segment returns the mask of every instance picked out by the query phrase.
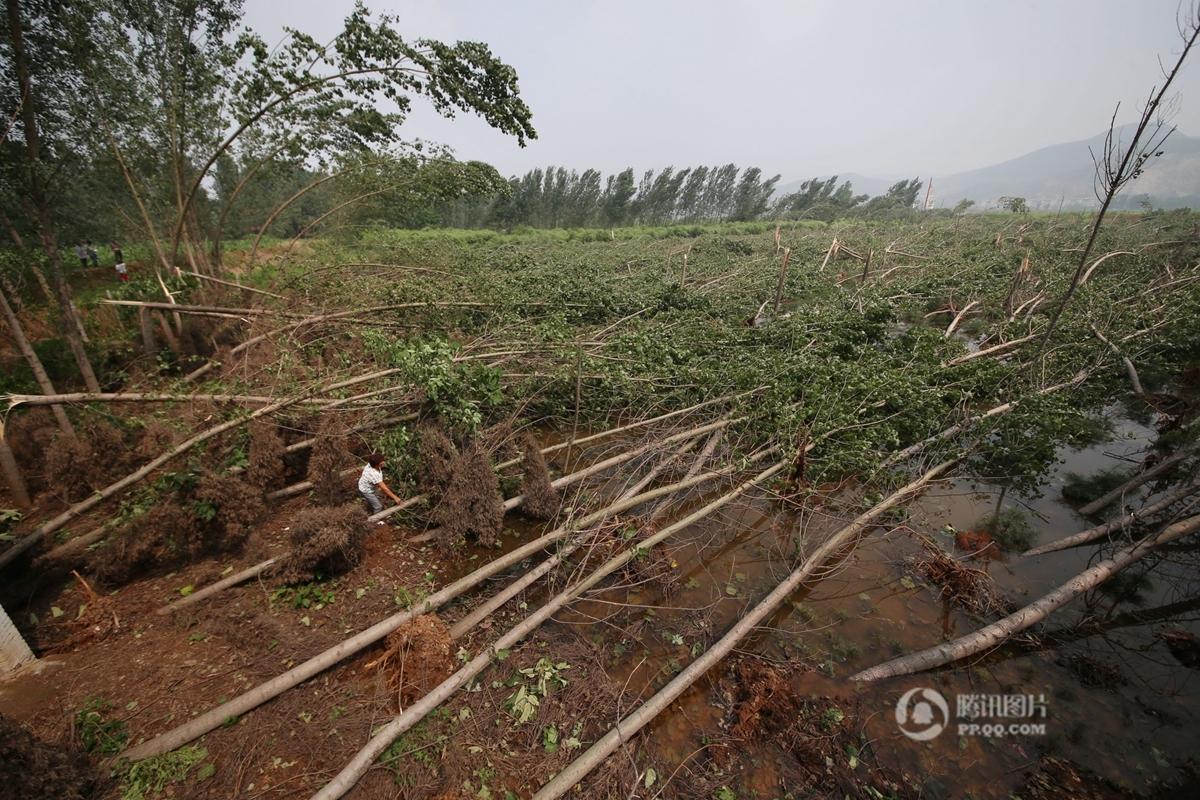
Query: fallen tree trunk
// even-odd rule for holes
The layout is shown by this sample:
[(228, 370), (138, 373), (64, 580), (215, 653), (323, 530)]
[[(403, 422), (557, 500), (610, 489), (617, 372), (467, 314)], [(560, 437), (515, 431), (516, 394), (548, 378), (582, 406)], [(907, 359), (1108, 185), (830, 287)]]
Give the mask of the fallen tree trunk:
[(1103, 582), (1163, 544), (1200, 530), (1200, 514), (1173, 524), (1116, 553), (1112, 558), (1099, 563), (1032, 603), (1004, 618), (970, 634), (945, 643), (880, 664), (851, 676), (854, 681), (872, 681), (936, 668), (998, 646), (1014, 635), (1042, 621), (1055, 611)]
[(0, 569), (4, 568), (47, 536), (90, 509), (146, 478), (162, 465), (185, 453), (197, 445), (258, 418), (298, 403), (315, 393), (330, 391), (401, 372), (401, 368), (390, 368), (336, 383), (290, 398), (264, 406), (248, 415), (229, 420), (198, 433), (119, 480), (93, 493), (83, 500), (73, 505), (12, 545), (9, 549), (0, 554)]
[[(444, 303), (407, 303), (405, 304), (379, 306), (359, 309), (355, 309), (305, 316), (286, 325), (278, 327), (247, 340), (232, 348), (228, 355), (231, 357), (239, 354), (261, 342), (287, 332), (295, 330), (306, 325), (314, 325), (333, 320), (340, 320), (353, 317), (359, 314), (367, 314), (410, 307), (448, 305)], [(216, 366), (216, 362), (211, 360), (185, 376), (184, 380), (193, 381), (205, 375)], [(217, 310), (226, 313), (229, 309)], [(479, 305), (496, 305), (494, 304), (475, 304)], [(569, 306), (578, 304), (566, 304)]]
[[(577, 440), (572, 444), (579, 445), (590, 443), (622, 433), (661, 422), (717, 404), (730, 401), (746, 395), (746, 393), (735, 395), (729, 395), (702, 402), (689, 407), (600, 432)], [(299, 494), (312, 488), (311, 481), (301, 481), (269, 494), (267, 499), (281, 499)], [(290, 453), (311, 447), (316, 442), (314, 437), (288, 446), (285, 451)], [(543, 455), (549, 455), (569, 446), (571, 442), (563, 442), (540, 449)], [(391, 417), (380, 422), (352, 429), (356, 431), (379, 426), (394, 421), (405, 421), (409, 417)], [(521, 463), (519, 456), (496, 465), (496, 469), (503, 469)]]
[(437, 591), (407, 610), (393, 615), (284, 673), (198, 716), (186, 723), (140, 744), (121, 754), (122, 759), (139, 760), (171, 751), (220, 726), (229, 719), (245, 713), (383, 638), (414, 617), (433, 611), (494, 575), (545, 549), (577, 529), (595, 524), (638, 505), (693, 487), (726, 475), (728, 471), (703, 473), (690, 479), (654, 489), (603, 508), (567, 525), (560, 526), (488, 563)]
[[(156, 615), (163, 616), (201, 602), (225, 590), (266, 573), (278, 562), (278, 557), (272, 557), (222, 579), (187, 596), (178, 598), (155, 610)], [(403, 501), (395, 506), (378, 512), (367, 517), (367, 523), (379, 521), (388, 516), (418, 504), (426, 499), (422, 494)]]
[[(98, 303), (109, 305), (205, 315), (216, 314), (236, 317), (255, 316), (278, 316), (310, 321), (314, 319), (310, 314), (260, 307), (229, 307), (164, 303), (153, 301), (123, 300), (103, 298)], [(504, 303), (484, 301), (435, 301), (429, 300), (360, 308), (320, 315), (318, 321), (323, 321), (396, 310), (419, 308), (490, 308), (505, 305)], [(511, 304), (526, 307), (545, 307), (545, 306), (582, 308), (591, 307), (587, 304), (573, 303), (553, 303), (537, 301), (524, 301)]]
[(1193, 480), (1188, 485), (1156, 502), (1106, 523), (1022, 552), (1021, 557), (1030, 557), (1071, 548), (1099, 539), (1121, 530), (1134, 523), (1150, 517), (1166, 509), (1175, 503), (1200, 490), (1200, 480)]
[(1140, 397), (1144, 397), (1146, 395), (1135, 366), (1132, 361), (1119, 347), (1104, 336), (1094, 324), (1089, 324), (1089, 326), (1095, 336), (1103, 343), (1108, 346), (1113, 353), (1123, 364), (1131, 383), (1134, 393)]
[(938, 465), (877, 504), (831, 536), (723, 636), (639, 708), (621, 720), (604, 736), (557, 774), (534, 795), (534, 800), (552, 800), (565, 794), (633, 735), (657, 716), (713, 666), (729, 655), (741, 640), (763, 622), (806, 580), (829, 559), (864, 531), (885, 511), (924, 489), (928, 484), (953, 466), (953, 460)]
[(943, 338), (949, 338), (959, 326), (967, 313), (980, 302), (976, 300), (969, 303), (956, 314), (943, 334)]
[[(18, 318), (10, 305), (4, 292), (0, 290), (0, 312), (4, 317), (13, 339), (29, 366), (39, 387), (46, 394), (55, 394), (56, 390), (38, 355), (30, 343)], [(63, 435), (73, 441), (77, 441), (78, 437), (62, 406), (54, 405), (51, 410), (57, 424)], [(0, 425), (0, 435), (3, 435), (3, 429)]]
[(313, 796), (313, 800), (335, 800), (351, 789), (385, 749), (399, 736), (416, 724), (460, 688), (487, 668), (502, 650), (510, 648), (527, 636), (567, 604), (644, 551), (714, 511), (775, 474), (785, 467), (787, 463), (778, 463), (680, 521), (647, 538), (608, 561), (589, 575), (557, 595), (499, 638), (437, 687), (422, 697), (374, 734), (366, 746), (356, 754), (337, 776)]
[(234, 288), (240, 290), (246, 291), (278, 299), (287, 299), (283, 296), (278, 294), (263, 290), (195, 272), (184, 270), (184, 274), (206, 281)]
[(1097, 512), (1119, 499), (1123, 498), (1128, 492), (1133, 490), (1174, 468), (1178, 464), (1191, 455), (1193, 451), (1189, 449), (1164, 459), (1154, 466), (1144, 470), (1114, 489), (1093, 501), (1080, 507), (1077, 511), (1080, 515), (1087, 516)]
[(1137, 255), (1132, 251), (1115, 251), (1106, 254), (1096, 259), (1092, 264), (1084, 273), (1078, 282), (1078, 286), (1083, 286), (1090, 278), (1095, 270), (1108, 259), (1120, 255)]
[(977, 358), (998, 355), (1009, 351), (1037, 338), (1041, 334), (1032, 334), (1015, 339), (954, 358), (946, 362), (943, 366), (948, 367), (961, 364)]
[[(221, 394), (165, 394), (132, 392), (108, 393), (77, 392), (52, 395), (7, 394), (0, 397), (8, 400), (8, 410), (23, 406), (55, 406), (63, 404), (98, 403), (137, 403), (192, 402), (234, 403), (257, 405), (264, 405), (279, 402), (281, 398), (268, 396)], [(313, 397), (298, 402), (299, 405), (325, 405), (335, 401), (344, 406), (348, 401), (329, 398)]]

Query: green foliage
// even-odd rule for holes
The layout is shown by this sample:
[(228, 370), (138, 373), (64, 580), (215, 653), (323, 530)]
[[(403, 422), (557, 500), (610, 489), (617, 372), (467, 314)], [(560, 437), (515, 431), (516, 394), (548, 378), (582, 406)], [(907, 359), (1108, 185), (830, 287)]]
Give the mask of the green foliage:
[(405, 774), (403, 762), (407, 759), (431, 770), (436, 770), (446, 749), (444, 744), (450, 737), (444, 730), (451, 717), (450, 710), (443, 708), (434, 710), (424, 719), (395, 740), (376, 760), (379, 765), (393, 772), (394, 781), (401, 783)]
[(1018, 552), (1030, 548), (1036, 540), (1036, 532), (1023, 512), (1017, 509), (1008, 508), (1000, 510), (998, 514), (989, 515), (977, 523), (978, 527), (987, 532), (1001, 549), (1007, 552)]
[(399, 339), (374, 329), (366, 329), (359, 334), (367, 351), (379, 361), (404, 370), (398, 379), (408, 381), (421, 392), (434, 411), (456, 428), (473, 432), (482, 422), (484, 413), (502, 400), (499, 371), (476, 362), (456, 359), (457, 347), (446, 339), (433, 337), (410, 340)]
[(140, 761), (127, 766), (122, 777), (121, 800), (148, 800), (159, 795), (168, 785), (183, 782), (194, 767), (205, 759), (208, 754), (206, 749), (195, 745), (189, 745), (174, 751)]
[(85, 750), (101, 756), (115, 756), (123, 750), (128, 739), (128, 731), (125, 723), (121, 720), (109, 719), (106, 715), (112, 708), (112, 704), (102, 698), (89, 698), (75, 716), (75, 729)]
[(997, 201), (999, 206), (1013, 213), (1027, 214), (1029, 209), (1025, 198), (1016, 196), (1002, 196)]
[(553, 690), (565, 687), (568, 682), (561, 674), (571, 666), (564, 662), (555, 662), (550, 658), (542, 657), (531, 667), (519, 669), (519, 675), (534, 679), (533, 686), (519, 681), (516, 690), (505, 700), (505, 707), (518, 724), (529, 722), (536, 716), (540, 703), (540, 698), (544, 698)]
[(9, 541), (13, 539), (12, 531), (23, 517), (21, 511), (17, 509), (0, 509), (0, 541)]
[(1129, 469), (1117, 467), (1109, 467), (1087, 476), (1072, 472), (1065, 476), (1061, 495), (1070, 502), (1076, 505), (1085, 505), (1101, 497), (1129, 480), (1131, 473)]
[(281, 587), (272, 592), (270, 599), (272, 603), (277, 601), (289, 604), (292, 608), (320, 610), (326, 606), (334, 603), (336, 598), (333, 588), (319, 582), (311, 582), (303, 584)]

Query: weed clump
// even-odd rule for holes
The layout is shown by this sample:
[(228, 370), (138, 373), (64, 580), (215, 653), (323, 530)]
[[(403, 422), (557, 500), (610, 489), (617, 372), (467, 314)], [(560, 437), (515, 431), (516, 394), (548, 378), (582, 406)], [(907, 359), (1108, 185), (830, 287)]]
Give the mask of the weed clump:
[(251, 422), (250, 429), (249, 461), (245, 474), (246, 482), (263, 494), (277, 487), (284, 470), (285, 447), (276, 425), (260, 419)]
[(996, 514), (989, 515), (977, 523), (977, 527), (986, 532), (1000, 549), (1007, 552), (1026, 550), (1033, 545), (1036, 539), (1036, 533), (1024, 514), (1016, 509), (1003, 509)]
[(311, 453), (308, 466), (308, 479), (313, 484), (312, 499), (316, 504), (327, 507), (337, 506), (344, 502), (347, 496), (348, 482), (342, 479), (339, 473), (346, 465), (348, 460), (343, 448), (343, 440), (346, 432), (344, 424), (336, 414), (327, 414), (321, 421)]
[(453, 444), (442, 427), (433, 423), (425, 423), (420, 426), (418, 448), (420, 464), (420, 472), (418, 483), (419, 490), (428, 496), (432, 502), (437, 502), (446, 491), (450, 483), (458, 454)]
[(293, 526), (290, 550), (279, 561), (278, 574), (284, 583), (296, 583), (312, 579), (318, 573), (328, 576), (344, 573), (360, 563), (365, 553), (367, 528), (360, 505), (355, 501), (336, 507), (317, 508), (308, 512)]
[(87, 756), (83, 752), (41, 742), (16, 722), (0, 713), (0, 777), (6, 796), (24, 798), (54, 798), (58, 800), (84, 800), (91, 797), (100, 784), (100, 778)]
[(500, 493), (499, 482), (485, 451), (477, 443), (473, 443), (453, 462), (453, 473), (448, 486), (432, 515), (433, 520), (442, 530), (437, 543), (445, 551), (469, 536), (475, 537), (480, 544), (489, 547), (495, 544), (503, 525), (504, 508)]
[(522, 460), (523, 474), (520, 491), (524, 496), (522, 507), (523, 512), (536, 519), (549, 520), (554, 518), (559, 512), (561, 500), (558, 490), (553, 487), (546, 462), (535, 439), (526, 436)]

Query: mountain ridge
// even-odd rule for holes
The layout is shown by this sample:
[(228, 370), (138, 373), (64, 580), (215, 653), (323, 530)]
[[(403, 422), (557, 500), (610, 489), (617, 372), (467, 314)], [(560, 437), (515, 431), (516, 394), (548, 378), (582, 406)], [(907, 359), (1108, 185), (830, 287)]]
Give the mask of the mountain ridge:
[[(1090, 152), (1100, 152), (1105, 137), (1103, 133), (1087, 139), (1050, 145), (995, 164), (944, 176), (933, 175), (934, 207), (952, 207), (964, 198), (983, 208), (995, 208), (1001, 196), (1023, 196), (1030, 208), (1048, 210), (1093, 208), (1099, 205), (1093, 188), (1094, 168)], [(1128, 185), (1118, 197), (1117, 207), (1137, 207), (1143, 200), (1165, 208), (1187, 206), (1200, 207), (1200, 139), (1175, 131), (1162, 149), (1164, 155), (1150, 160), (1143, 175)], [(839, 181), (850, 180), (856, 193), (881, 194), (900, 177), (889, 178), (846, 173), (839, 176)], [(778, 187), (779, 195), (797, 190), (802, 181), (793, 181)], [(1124, 126), (1117, 131), (1127, 140), (1132, 133), (1132, 126)], [(920, 175), (926, 183), (930, 176)]]

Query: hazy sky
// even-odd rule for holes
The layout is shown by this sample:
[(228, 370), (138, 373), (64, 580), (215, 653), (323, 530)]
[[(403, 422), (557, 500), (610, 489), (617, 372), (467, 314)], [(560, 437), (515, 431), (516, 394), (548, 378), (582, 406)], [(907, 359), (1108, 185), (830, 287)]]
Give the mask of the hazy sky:
[[(680, 1), (484, 0), (367, 0), (369, 9), (397, 14), (405, 36), (486, 41), (494, 53), (515, 67), (539, 137), (523, 149), (473, 116), (444, 121), (424, 106), (405, 124), (409, 135), (449, 143), (461, 158), (487, 160), (507, 175), (550, 164), (613, 170), (735, 162), (792, 180), (827, 173), (942, 175), (998, 162), (1046, 145), (1090, 137), (1104, 128), (1118, 99), (1126, 122), (1160, 76), (1158, 57), (1171, 62), (1180, 45), (1175, 23), (1177, 0), (938, 0)], [(336, 33), (353, 0), (246, 0), (246, 22), (274, 44), (287, 24), (326, 40)], [(1180, 131), (1200, 136), (1200, 58), (1198, 53), (1177, 81)]]

